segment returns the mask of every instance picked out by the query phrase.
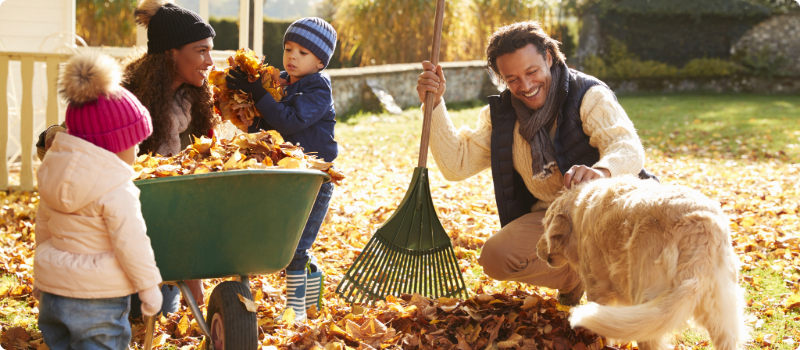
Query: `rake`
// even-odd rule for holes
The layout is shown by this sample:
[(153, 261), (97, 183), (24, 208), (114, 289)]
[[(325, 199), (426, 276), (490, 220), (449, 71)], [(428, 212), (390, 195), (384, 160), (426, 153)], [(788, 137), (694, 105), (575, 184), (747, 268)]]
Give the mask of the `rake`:
[[(467, 289), (450, 239), (439, 220), (431, 198), (427, 162), (427, 158), (434, 94), (427, 93), (425, 106), (418, 166), (414, 170), (410, 186), (399, 206), (392, 215), (376, 232), (350, 267), (337, 287), (336, 292), (349, 303), (371, 303), (391, 295), (418, 293), (428, 297), (467, 297)], [(437, 0), (431, 56), (431, 62), (435, 67), (438, 63), (444, 8), (444, 0)]]

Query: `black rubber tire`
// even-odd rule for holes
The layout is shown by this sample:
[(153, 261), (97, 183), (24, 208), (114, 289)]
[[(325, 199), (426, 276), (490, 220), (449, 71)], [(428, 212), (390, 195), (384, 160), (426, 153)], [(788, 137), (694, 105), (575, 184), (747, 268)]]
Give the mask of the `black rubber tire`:
[[(243, 283), (236, 281), (224, 281), (214, 288), (208, 303), (206, 322), (209, 328), (213, 327), (212, 322), (215, 314), (220, 313), (223, 317), (224, 323), (225, 341), (224, 348), (227, 350), (257, 350), (259, 345), (258, 338), (256, 313), (247, 311), (244, 305), (239, 299), (238, 294), (252, 300), (252, 296), (250, 291)], [(205, 343), (210, 344), (213, 340), (208, 338)], [(211, 348), (207, 344), (207, 349)]]

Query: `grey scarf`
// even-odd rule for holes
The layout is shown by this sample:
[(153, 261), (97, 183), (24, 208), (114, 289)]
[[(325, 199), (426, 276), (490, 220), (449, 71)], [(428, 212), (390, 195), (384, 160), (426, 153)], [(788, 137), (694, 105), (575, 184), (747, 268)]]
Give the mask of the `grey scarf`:
[(552, 81), (545, 103), (542, 108), (535, 110), (528, 108), (523, 102), (512, 95), (512, 104), (515, 110), (517, 119), (520, 123), (519, 134), (530, 143), (532, 159), (532, 167), (534, 174), (539, 174), (550, 175), (550, 164), (556, 161), (554, 148), (549, 139), (548, 132), (556, 121), (559, 110), (568, 93), (568, 69), (565, 62), (554, 64), (551, 68)]

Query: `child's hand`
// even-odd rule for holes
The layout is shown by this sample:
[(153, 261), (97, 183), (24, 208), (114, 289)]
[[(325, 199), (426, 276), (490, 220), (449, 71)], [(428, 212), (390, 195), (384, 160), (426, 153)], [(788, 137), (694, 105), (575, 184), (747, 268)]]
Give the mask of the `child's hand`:
[(41, 294), (39, 289), (38, 288), (34, 288), (32, 292), (32, 295), (35, 299), (40, 301), (40, 294)]
[(141, 311), (143, 315), (148, 316), (153, 316), (157, 314), (161, 309), (163, 298), (159, 284), (149, 288), (141, 291), (138, 294), (141, 301)]
[(251, 93), (254, 101), (257, 103), (267, 94), (267, 90), (261, 85), (261, 80), (257, 79), (253, 82), (248, 81), (246, 74), (236, 69), (229, 69), (226, 79), (228, 89), (235, 90), (240, 90), (246, 93)]

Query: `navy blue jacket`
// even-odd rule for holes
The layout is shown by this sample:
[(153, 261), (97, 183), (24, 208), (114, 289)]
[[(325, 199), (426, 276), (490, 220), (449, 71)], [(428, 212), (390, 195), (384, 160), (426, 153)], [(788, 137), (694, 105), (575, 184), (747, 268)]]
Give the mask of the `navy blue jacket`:
[[(330, 77), (326, 74), (318, 72), (304, 77), (285, 88), (286, 95), (279, 103), (269, 94), (265, 95), (256, 105), (263, 116), (254, 118), (253, 123), (247, 130), (252, 133), (261, 130), (277, 130), (286, 141), (298, 144), (303, 148), (305, 153), (312, 153), (328, 162), (332, 162), (337, 157), (338, 151), (337, 143), (334, 139), (335, 114)], [(287, 72), (281, 72), (281, 77), (288, 80)]]

